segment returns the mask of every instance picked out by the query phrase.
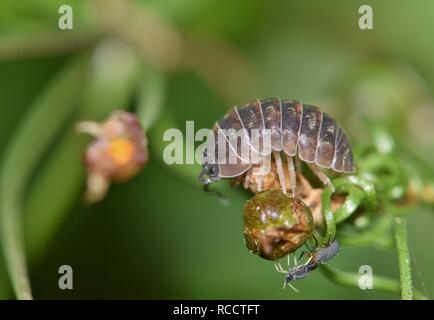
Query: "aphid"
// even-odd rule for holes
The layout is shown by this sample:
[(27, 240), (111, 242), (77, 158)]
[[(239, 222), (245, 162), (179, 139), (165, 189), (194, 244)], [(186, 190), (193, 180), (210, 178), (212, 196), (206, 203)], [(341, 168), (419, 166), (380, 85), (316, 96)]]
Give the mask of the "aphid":
[(337, 255), (340, 249), (339, 243), (336, 239), (330, 243), (326, 246), (319, 248), (312, 252), (304, 253), (302, 254), (306, 254), (310, 257), (305, 264), (297, 266), (290, 268), (288, 265), (288, 270), (286, 271), (278, 264), (276, 264), (276, 268), (278, 272), (285, 273), (285, 284), (286, 284), (294, 280), (300, 279), (305, 277), (312, 271), (318, 268), (319, 265), (327, 262)]
[(316, 252), (310, 252), (306, 254), (310, 257), (309, 258), (308, 263), (313, 263), (318, 266), (319, 264), (328, 262), (330, 260), (337, 255), (340, 249), (340, 245), (338, 241), (336, 239), (329, 243), (328, 245), (316, 250), (314, 251)]
[(291, 281), (300, 279), (304, 278), (312, 271), (316, 269), (318, 265), (312, 262), (309, 262), (309, 263), (298, 266), (288, 270), (286, 273), (285, 278), (285, 283), (287, 283)]
[(209, 147), (204, 152), (204, 162), (199, 178), (202, 183), (206, 186), (215, 181), (225, 178), (232, 178), (239, 177), (250, 169), (258, 169), (255, 175), (259, 177), (257, 191), (262, 191), (263, 179), (271, 169), (271, 155), (273, 155), (282, 191), (286, 194), (285, 170), (289, 176), (292, 195), (296, 194), (296, 176), (294, 164), (294, 156), (305, 162), (322, 182), (334, 190), (330, 180), (321, 168), (330, 169), (338, 173), (355, 173), (351, 146), (347, 137), (343, 130), (334, 119), (317, 107), (301, 103), (295, 100), (281, 100), (277, 97), (260, 100), (252, 101), (239, 108), (235, 106), (220, 120), (213, 127), (215, 142), (211, 151)]

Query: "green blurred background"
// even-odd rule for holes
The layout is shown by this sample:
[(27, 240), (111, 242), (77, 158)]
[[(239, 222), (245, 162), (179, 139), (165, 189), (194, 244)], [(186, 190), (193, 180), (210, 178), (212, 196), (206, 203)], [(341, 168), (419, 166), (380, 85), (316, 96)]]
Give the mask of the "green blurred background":
[[(354, 144), (370, 139), (366, 120), (373, 120), (390, 130), (402, 144), (430, 162), (434, 153), (434, 110), (432, 98), (434, 87), (434, 42), (430, 39), (434, 28), (434, 1), (384, 1), (185, 0), (97, 1), (1, 0), (0, 6), (0, 153), (3, 165), (14, 142), (20, 141), (22, 162), (9, 160), (7, 170), (18, 177), (24, 166), (33, 168), (26, 177), (20, 202), (32, 287), (36, 298), (205, 299), (354, 299), (399, 298), (379, 292), (339, 287), (316, 272), (295, 285), (301, 293), (281, 289), (283, 279), (271, 263), (249, 253), (243, 244), (242, 207), (251, 194), (239, 189), (232, 189), (223, 181), (220, 187), (231, 202), (226, 207), (203, 192), (196, 178), (199, 166), (166, 166), (162, 160), (163, 131), (174, 126), (184, 130), (186, 120), (194, 120), (196, 129), (210, 126), (232, 106), (259, 97), (280, 96), (318, 105), (333, 115), (346, 130)], [(116, 107), (138, 111), (147, 130), (151, 160), (140, 174), (127, 183), (112, 186), (107, 197), (99, 204), (85, 205), (82, 200), (85, 178), (81, 157), (89, 138), (74, 133), (73, 124), (79, 120), (102, 120)], [(434, 237), (434, 219), (430, 210), (421, 209), (410, 216), (410, 247), (416, 286), (431, 298), (434, 294), (434, 256), (430, 247)], [(371, 265), (376, 273), (396, 278), (399, 274), (395, 252), (368, 248), (345, 247), (330, 264), (341, 270), (356, 272), (361, 264)], [(74, 290), (58, 289), (58, 267), (65, 263), (74, 269)], [(68, 4), (73, 7), (74, 29), (61, 31), (58, 27), (59, 5)], [(363, 4), (372, 5), (374, 16), (374, 30), (358, 29), (359, 7)], [(48, 110), (25, 139), (16, 138), (38, 108)], [(13, 298), (3, 260), (0, 260), (0, 298)], [(38, 150), (41, 156), (31, 155)]]

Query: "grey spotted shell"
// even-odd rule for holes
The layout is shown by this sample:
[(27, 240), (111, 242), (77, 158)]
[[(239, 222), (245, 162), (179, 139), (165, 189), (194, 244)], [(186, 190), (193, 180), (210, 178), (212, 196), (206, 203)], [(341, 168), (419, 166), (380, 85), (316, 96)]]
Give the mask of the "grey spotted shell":
[[(314, 106), (301, 103), (295, 100), (283, 100), (274, 97), (261, 100), (254, 100), (241, 107), (233, 107), (223, 118), (216, 122), (213, 128), (216, 145), (215, 157), (231, 157), (235, 158), (236, 163), (219, 163), (219, 176), (223, 178), (236, 177), (248, 170), (253, 164), (258, 162), (273, 151), (282, 151), (289, 156), (298, 156), (300, 160), (309, 163), (313, 163), (321, 167), (329, 169), (339, 173), (355, 173), (351, 146), (346, 134), (331, 116)], [(217, 142), (218, 138), (227, 140), (228, 147), (218, 149)], [(271, 141), (269, 148), (264, 147), (264, 140)], [(259, 132), (255, 137), (253, 131)]]

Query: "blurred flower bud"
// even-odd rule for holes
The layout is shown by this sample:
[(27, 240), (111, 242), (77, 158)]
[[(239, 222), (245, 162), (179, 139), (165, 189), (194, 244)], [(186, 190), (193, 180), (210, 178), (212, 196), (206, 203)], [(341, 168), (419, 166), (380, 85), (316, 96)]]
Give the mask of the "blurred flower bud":
[(248, 249), (253, 253), (265, 259), (272, 260), (276, 260), (292, 252), (305, 243), (306, 239), (313, 231), (314, 224), (310, 209), (298, 198), (284, 195), (280, 190), (269, 190), (257, 194), (247, 202), (244, 208), (244, 233), (245, 243)]
[(85, 132), (94, 136), (95, 140), (88, 146), (84, 156), (84, 160), (87, 168), (88, 174), (86, 198), (90, 202), (95, 202), (101, 200), (105, 195), (111, 181), (125, 181), (136, 175), (148, 160), (147, 138), (137, 118), (133, 114), (122, 111), (115, 111), (107, 120), (102, 123), (84, 121), (78, 123), (76, 127), (79, 132)]

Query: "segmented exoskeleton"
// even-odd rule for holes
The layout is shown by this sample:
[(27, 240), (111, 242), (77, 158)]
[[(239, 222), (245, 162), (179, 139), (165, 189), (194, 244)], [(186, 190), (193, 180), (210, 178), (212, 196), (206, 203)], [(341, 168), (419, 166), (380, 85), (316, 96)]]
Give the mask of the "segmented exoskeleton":
[[(274, 157), (282, 191), (286, 194), (285, 176), (283, 166), (287, 166), (293, 195), (297, 186), (293, 158), (297, 156), (301, 160), (307, 163), (324, 184), (328, 185), (334, 190), (330, 180), (320, 168), (330, 169), (339, 173), (353, 173), (355, 169), (353, 162), (352, 150), (348, 139), (342, 128), (338, 125), (334, 119), (317, 107), (301, 103), (295, 100), (282, 100), (278, 98), (269, 98), (261, 100), (252, 101), (241, 107), (233, 107), (222, 119), (215, 123), (213, 129), (215, 140), (214, 151), (211, 155), (209, 146), (204, 153), (205, 160), (199, 179), (205, 185), (223, 178), (232, 178), (242, 175), (254, 165), (260, 165), (265, 176), (270, 167), (270, 161), (264, 160)], [(281, 158), (281, 154), (286, 157), (286, 161)], [(224, 146), (218, 141), (225, 141)]]

